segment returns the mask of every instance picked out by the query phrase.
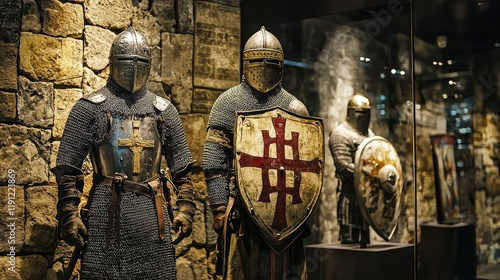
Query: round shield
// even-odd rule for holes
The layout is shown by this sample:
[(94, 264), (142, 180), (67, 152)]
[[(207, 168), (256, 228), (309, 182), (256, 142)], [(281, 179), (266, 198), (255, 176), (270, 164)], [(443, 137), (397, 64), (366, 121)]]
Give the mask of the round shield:
[(369, 224), (384, 240), (389, 241), (396, 230), (401, 209), (403, 184), (402, 167), (397, 152), (391, 143), (385, 138), (378, 136), (373, 136), (365, 139), (359, 146), (356, 152), (355, 159), (355, 168), (354, 172), (355, 188), (359, 205), (365, 219)]

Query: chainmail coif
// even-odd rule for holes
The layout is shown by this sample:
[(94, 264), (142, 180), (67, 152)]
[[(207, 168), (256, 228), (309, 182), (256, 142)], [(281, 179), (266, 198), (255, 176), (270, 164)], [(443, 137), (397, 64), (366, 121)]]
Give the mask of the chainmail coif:
[[(106, 232), (108, 224), (108, 211), (111, 198), (111, 187), (97, 185), (90, 207), (90, 212), (88, 225), (89, 239), (87, 248), (83, 253), (81, 269), (81, 279), (176, 279), (175, 251), (171, 235), (171, 222), (164, 208), (165, 231), (166, 235), (165, 242), (160, 242), (159, 237), (155, 206), (150, 198), (129, 192), (122, 192), (120, 206), (120, 237), (112, 229), (110, 246), (106, 248)], [(159, 111), (154, 107), (155, 95), (143, 88), (133, 95), (109, 79), (106, 86), (95, 93), (105, 96), (105, 100), (101, 102), (92, 102), (87, 98), (83, 98), (76, 103), (68, 118), (59, 150), (56, 165), (69, 165), (80, 169), (85, 158), (92, 147), (99, 146), (106, 136), (109, 128), (108, 115), (128, 117), (139, 117), (150, 116), (156, 120), (162, 144), (162, 152), (166, 158), (170, 170), (173, 176), (193, 161), (177, 110), (169, 103), (165, 111)]]

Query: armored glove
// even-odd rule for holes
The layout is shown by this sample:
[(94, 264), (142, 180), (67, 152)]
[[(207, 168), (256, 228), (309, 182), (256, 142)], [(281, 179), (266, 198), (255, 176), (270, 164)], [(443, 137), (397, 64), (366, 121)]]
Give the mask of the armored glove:
[(58, 216), (60, 232), (61, 236), (68, 245), (73, 246), (83, 247), (86, 239), (87, 241), (87, 230), (82, 220), (78, 214), (78, 204), (71, 200), (66, 200), (58, 203)]
[(219, 234), (223, 233), (222, 232), (225, 220), (226, 214), (227, 205), (223, 204), (215, 204), (210, 206), (213, 214), (213, 222), (212, 226), (215, 232)]
[(179, 206), (179, 210), (173, 221), (172, 229), (176, 232), (180, 230), (179, 234), (173, 242), (174, 245), (180, 242), (191, 234), (193, 226), (193, 218), (195, 213), (194, 192), (192, 186), (191, 172), (188, 172), (183, 175), (178, 175), (174, 180), (177, 187), (177, 205)]
[(80, 170), (67, 166), (58, 166), (50, 170), (56, 175), (58, 186), (57, 218), (59, 223), (59, 229), (60, 235), (67, 244), (71, 246), (77, 246), (82, 247), (87, 239), (87, 230), (78, 212), (78, 204), (80, 203), (81, 191), (83, 190), (84, 180), (83, 174)]

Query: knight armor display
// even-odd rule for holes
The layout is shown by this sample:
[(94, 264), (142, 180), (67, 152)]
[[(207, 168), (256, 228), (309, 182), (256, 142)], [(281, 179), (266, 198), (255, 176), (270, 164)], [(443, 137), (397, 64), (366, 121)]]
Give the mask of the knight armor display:
[(353, 95), (348, 102), (347, 111), (348, 111), (346, 121), (337, 126), (331, 133), (329, 139), (329, 147), (333, 157), (336, 173), (339, 183), (337, 206), (337, 217), (340, 228), (339, 235), (339, 240), (343, 243), (356, 243), (360, 242), (360, 232), (369, 230), (358, 205), (354, 183), (354, 174), (355, 166), (354, 162), (356, 150), (363, 140), (375, 134), (369, 129), (370, 115), (370, 105), (368, 99), (363, 95), (358, 93)]
[(305, 259), (302, 239), (309, 234), (309, 227), (304, 223), (290, 233), (291, 238), (282, 239), (280, 248), (273, 248), (266, 241), (259, 228), (248, 215), (241, 199), (240, 186), (234, 173), (235, 148), (234, 141), (236, 112), (266, 110), (276, 107), (302, 115), (308, 115), (305, 105), (282, 87), (283, 49), (275, 36), (262, 27), (259, 31), (252, 35), (245, 44), (243, 57), (244, 63), (244, 73), (242, 82), (221, 94), (214, 104), (210, 113), (204, 149), (202, 166), (205, 174), (206, 185), (213, 214), (213, 228), (219, 235), (217, 269), (217, 273), (223, 275), (224, 279), (252, 279), (305, 278)]
[[(191, 176), (192, 158), (177, 110), (171, 103), (147, 90), (145, 85), (149, 74), (151, 59), (146, 39), (132, 27), (117, 35), (111, 49), (110, 62), (111, 74), (105, 86), (94, 93), (80, 99), (73, 107), (66, 123), (55, 166), (51, 171), (56, 175), (59, 190), (58, 215), (61, 237), (69, 244), (82, 248), (80, 279), (176, 279), (175, 244), (191, 233), (195, 208)], [(93, 185), (81, 215), (78, 210), (83, 190), (83, 180), (82, 163), (89, 153), (93, 168)], [(168, 182), (173, 182), (177, 197), (178, 214), (172, 218)], [(160, 173), (160, 158), (165, 155), (168, 170)], [(171, 230), (180, 232), (176, 240), (172, 240)]]

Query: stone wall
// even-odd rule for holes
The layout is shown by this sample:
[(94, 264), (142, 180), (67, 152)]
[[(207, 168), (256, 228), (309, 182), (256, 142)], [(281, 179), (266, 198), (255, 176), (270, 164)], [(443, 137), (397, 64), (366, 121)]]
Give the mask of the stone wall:
[[(53, 167), (68, 114), (74, 103), (84, 95), (91, 93), (104, 85), (109, 74), (108, 57), (111, 43), (119, 32), (131, 25), (146, 36), (152, 47), (153, 63), (148, 88), (157, 94), (171, 100), (180, 113), (190, 147), (195, 160), (194, 177), (197, 210), (193, 234), (176, 247), (178, 274), (180, 279), (214, 279), (214, 252), (216, 237), (211, 227), (211, 215), (201, 167), (201, 160), (207, 120), (213, 102), (224, 90), (240, 82), (240, 10), (238, 0), (137, 0), (72, 0), (68, 1), (46, 0), (0, 0), (0, 149), (0, 225), (0, 279), (62, 279), (63, 267), (67, 265), (72, 248), (58, 241), (56, 227), (57, 186), (49, 168)], [(83, 168), (87, 175), (85, 192), (89, 190), (92, 168), (87, 159)]]

